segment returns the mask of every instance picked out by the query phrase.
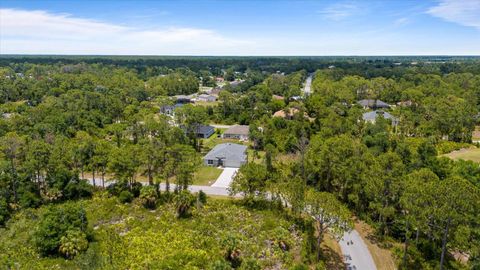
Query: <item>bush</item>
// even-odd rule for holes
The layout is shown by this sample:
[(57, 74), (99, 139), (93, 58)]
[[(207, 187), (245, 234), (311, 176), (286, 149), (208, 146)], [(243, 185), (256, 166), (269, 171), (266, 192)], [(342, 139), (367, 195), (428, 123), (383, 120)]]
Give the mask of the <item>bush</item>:
[(153, 186), (143, 186), (140, 192), (140, 196), (139, 197), (142, 204), (145, 208), (153, 209), (157, 207), (156, 206), (158, 199), (158, 195), (155, 187)]
[(0, 226), (3, 226), (10, 216), (10, 210), (7, 202), (6, 199), (2, 198), (0, 198)]
[[(42, 256), (55, 255), (59, 254), (62, 242), (62, 238), (65, 237), (64, 242), (65, 243), (73, 237), (72, 233), (68, 234), (69, 231), (78, 231), (84, 234), (86, 240), (88, 236), (87, 225), (88, 224), (85, 210), (79, 206), (71, 204), (64, 204), (66, 205), (54, 206), (50, 206), (42, 216), (37, 229), (34, 234), (34, 243), (37, 249)], [(78, 247), (84, 247), (77, 243), (77, 247), (79, 251), (82, 250)]]
[(110, 194), (115, 196), (119, 196), (122, 191), (128, 190), (128, 186), (127, 186), (126, 182), (116, 182), (118, 183), (114, 183), (108, 186), (106, 189)]
[(65, 188), (64, 193), (64, 198), (67, 199), (72, 199), (89, 198), (92, 196), (93, 192), (93, 187), (85, 180), (74, 180), (69, 182)]
[(135, 198), (139, 197), (141, 190), (142, 186), (143, 187), (141, 183), (137, 182), (136, 182), (131, 185), (131, 190), (132, 194)]
[(176, 195), (175, 199), (177, 211), (177, 216), (181, 218), (184, 217), (188, 217), (189, 215), (189, 210), (193, 204), (195, 199), (193, 195), (187, 190), (183, 190), (178, 194)]
[(121, 203), (130, 203), (133, 199), (134, 196), (133, 195), (130, 191), (126, 190), (122, 190), (118, 196), (118, 197)]
[(68, 258), (72, 258), (88, 248), (88, 242), (86, 234), (76, 228), (75, 230), (68, 230), (65, 235), (61, 237), (60, 242), (59, 252)]
[(197, 202), (201, 204), (201, 205), (205, 205), (207, 202), (207, 197), (206, 193), (201, 190), (200, 190), (197, 195)]

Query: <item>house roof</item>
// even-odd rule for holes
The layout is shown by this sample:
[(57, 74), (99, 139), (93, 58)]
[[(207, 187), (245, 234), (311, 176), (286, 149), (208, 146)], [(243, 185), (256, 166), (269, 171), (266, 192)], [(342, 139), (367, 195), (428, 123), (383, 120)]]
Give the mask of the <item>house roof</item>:
[(246, 160), (246, 155), (245, 153), (247, 149), (247, 146), (238, 144), (230, 143), (222, 143), (224, 144), (219, 144), (214, 147), (210, 152), (205, 155), (204, 159), (211, 160), (221, 159), (225, 159), (230, 161), (234, 161), (243, 162)]
[(391, 115), (390, 113), (378, 110), (377, 111), (373, 111), (364, 113), (362, 117), (364, 121), (372, 121), (377, 120), (375, 119), (382, 114), (385, 119), (389, 119), (393, 121), (397, 121), (397, 118)]
[(213, 129), (214, 131), (214, 127), (213, 127), (209, 125), (203, 125), (199, 124), (201, 125), (197, 125), (196, 129), (196, 133), (199, 134), (206, 134), (212, 131)]
[(373, 108), (373, 107), (382, 108), (389, 108), (390, 106), (390, 105), (380, 100), (367, 99), (363, 99), (363, 100), (358, 101), (358, 105), (359, 104), (364, 107), (368, 107)]
[(235, 125), (227, 129), (224, 133), (225, 134), (245, 135), (247, 135), (249, 134), (249, 126), (245, 125)]

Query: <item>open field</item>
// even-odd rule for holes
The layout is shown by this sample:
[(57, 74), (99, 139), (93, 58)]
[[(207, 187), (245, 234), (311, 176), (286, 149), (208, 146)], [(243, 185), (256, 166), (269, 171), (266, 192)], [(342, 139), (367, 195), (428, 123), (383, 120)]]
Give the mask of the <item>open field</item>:
[(457, 151), (454, 151), (448, 154), (443, 155), (450, 158), (451, 158), (455, 160), (463, 159), (464, 160), (470, 160), (475, 162), (480, 163), (480, 148), (469, 148), (467, 149), (461, 149)]
[[(32, 240), (31, 229), (36, 227), (48, 207), (41, 207), (37, 209), (29, 209), (16, 214), (6, 228), (0, 228), (0, 265), (5, 266), (13, 265), (15, 269), (219, 269), (212, 266), (225, 261), (225, 253), (229, 243), (234, 243), (235, 248), (241, 251), (241, 258), (245, 261), (255, 260), (261, 269), (290, 269), (295, 265), (302, 262), (306, 236), (305, 232), (295, 229), (294, 223), (285, 218), (275, 210), (254, 210), (246, 208), (235, 201), (209, 198), (206, 206), (202, 208), (192, 207), (192, 215), (184, 220), (176, 217), (174, 204), (163, 204), (154, 210), (145, 209), (136, 201), (129, 204), (120, 204), (116, 197), (109, 197), (100, 193), (92, 199), (68, 203), (78, 205), (85, 209), (88, 220), (88, 225), (94, 238), (85, 253), (69, 261), (60, 257), (39, 257)], [(282, 244), (288, 247), (282, 249)]]

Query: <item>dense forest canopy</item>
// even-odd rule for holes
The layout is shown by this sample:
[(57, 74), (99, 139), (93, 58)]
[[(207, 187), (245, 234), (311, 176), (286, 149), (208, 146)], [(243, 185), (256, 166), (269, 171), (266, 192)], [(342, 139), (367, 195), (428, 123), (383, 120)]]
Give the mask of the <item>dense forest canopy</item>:
[[(98, 232), (92, 231), (85, 217), (98, 221), (88, 203), (93, 200), (119, 211), (122, 203), (135, 203), (151, 210), (174, 211), (178, 217), (187, 219), (180, 225), (194, 238), (187, 218), (204, 223), (208, 215), (221, 219), (222, 213), (201, 212), (205, 194), (194, 196), (187, 191), (201, 165), (200, 157), (210, 150), (219, 139), (199, 139), (193, 131), (200, 124), (249, 124), (249, 162), (240, 168), (231, 187), (232, 194), (243, 194), (246, 209), (284, 209), (281, 226), (272, 232), (277, 238), (261, 237), (280, 245), (282, 240), (305, 251), (295, 259), (285, 246), (275, 249), (275, 255), (267, 258), (289, 265), (321, 265), (325, 255), (320, 250), (324, 234), (331, 231), (343, 232), (351, 227), (350, 216), (355, 215), (373, 226), (380, 241), (393, 245), (397, 264), (408, 269), (432, 269), (444, 265), (450, 269), (476, 269), (480, 262), (480, 166), (472, 161), (454, 161), (442, 155), (454, 150), (477, 147), (471, 134), (479, 124), (480, 98), (480, 59), (476, 57), (430, 56), (354, 57), (211, 57), (75, 56), (26, 56), (2, 55), (0, 61), (0, 225), (6, 233), (26, 224), (35, 224), (27, 251), (16, 255), (8, 244), (0, 242), (0, 263), (12, 265), (19, 261), (27, 261), (33, 253), (46, 258), (60, 256), (70, 260), (94, 261), (95, 250), (100, 250), (105, 264), (98, 268), (108, 268), (108, 248), (101, 245), (125, 245), (115, 233), (103, 228)], [(192, 254), (200, 267), (211, 267), (200, 260), (209, 256), (225, 267), (240, 267), (237, 241), (226, 236), (223, 246), (208, 238), (215, 251)], [(162, 112), (163, 106), (175, 104), (175, 96), (197, 94), (218, 89), (218, 100), (210, 104), (196, 103), (181, 104), (173, 117)], [(269, 263), (244, 246), (243, 268), (247, 264), (264, 266)], [(286, 226), (298, 221), (305, 239), (297, 240), (284, 231)], [(121, 255), (114, 266), (134, 264), (127, 255)], [(310, 95), (303, 92), (305, 79), (313, 77)], [(463, 265), (454, 258), (453, 254), (462, 254), (469, 259)], [(159, 183), (176, 185), (166, 192), (160, 190)], [(26, 211), (38, 208), (39, 216), (29, 217)], [(378, 112), (381, 116), (368, 120), (365, 115)], [(65, 212), (68, 223), (61, 224), (59, 216)], [(258, 212), (255, 217), (262, 219), (272, 214)], [(107, 179), (116, 179), (115, 183), (104, 189)], [(171, 221), (173, 217), (166, 214), (158, 219)], [(244, 211), (230, 205), (232, 210), (246, 215)], [(81, 179), (93, 179), (95, 187)], [(132, 239), (141, 239), (141, 235), (133, 234)], [(181, 238), (189, 245), (192, 239)], [(379, 110), (381, 103), (389, 105)]]

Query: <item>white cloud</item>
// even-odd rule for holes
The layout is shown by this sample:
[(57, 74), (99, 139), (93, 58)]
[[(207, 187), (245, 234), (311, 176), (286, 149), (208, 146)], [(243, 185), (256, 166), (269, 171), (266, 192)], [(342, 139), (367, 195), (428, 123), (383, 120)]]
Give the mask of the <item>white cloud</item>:
[(394, 21), (394, 25), (397, 26), (402, 26), (406, 25), (410, 23), (410, 19), (407, 17), (401, 17), (403, 18), (399, 18)]
[(44, 54), (152, 54), (160, 55), (165, 54), (219, 54), (226, 54), (231, 53), (233, 49), (243, 46), (249, 47), (253, 42), (225, 37), (210, 29), (167, 27), (159, 29), (148, 30), (102, 22), (89, 19), (79, 18), (66, 14), (55, 14), (44, 11), (32, 11), (13, 9), (0, 9), (0, 53), (4, 54), (15, 53)]
[(480, 30), (480, 0), (440, 0), (438, 5), (430, 8), (427, 13), (433, 16), (441, 18), (447, 21), (456, 23), (462, 25), (467, 26), (474, 27)]
[(327, 19), (337, 21), (343, 20), (356, 14), (359, 12), (359, 7), (356, 5), (352, 3), (336, 3), (326, 7), (318, 12), (318, 13), (322, 14), (325, 19)]

